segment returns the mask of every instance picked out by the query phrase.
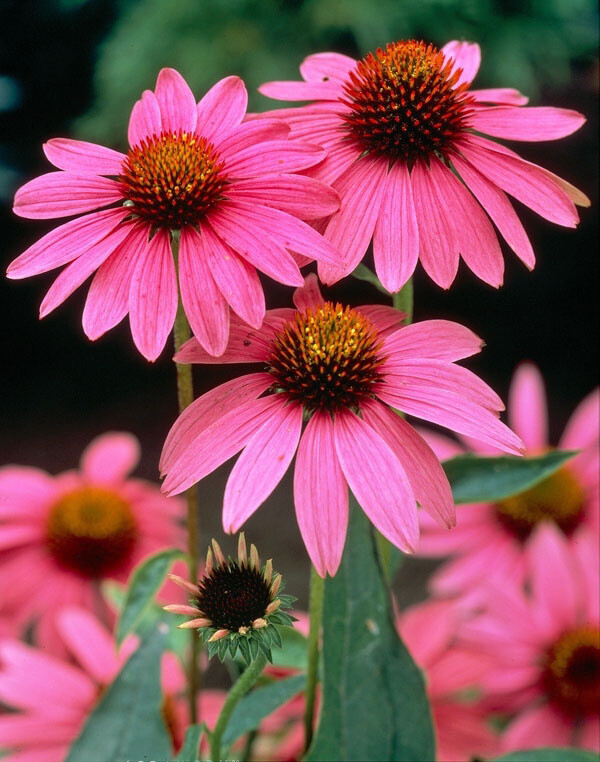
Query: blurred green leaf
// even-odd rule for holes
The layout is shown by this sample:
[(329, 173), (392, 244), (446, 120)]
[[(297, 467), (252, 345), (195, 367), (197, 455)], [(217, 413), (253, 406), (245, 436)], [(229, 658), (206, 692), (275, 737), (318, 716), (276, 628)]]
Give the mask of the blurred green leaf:
[(307, 638), (295, 628), (291, 627), (283, 626), (277, 628), (282, 642), (281, 648), (275, 648), (273, 652), (273, 665), (276, 666), (306, 670), (307, 652)]
[(323, 657), (324, 671), (321, 718), (317, 733), (306, 758), (308, 762), (335, 760), (388, 760), (416, 762), (435, 759), (433, 728), (422, 674), (399, 638), (392, 621), (387, 588), (383, 581), (368, 520), (352, 497), (351, 515), (342, 563), (335, 577), (326, 579), (323, 615)]
[(195, 725), (191, 725), (187, 728), (183, 745), (173, 762), (196, 762), (199, 758), (199, 747), (202, 735), (204, 731), (204, 724), (197, 724)]
[(536, 749), (512, 752), (497, 758), (492, 762), (598, 762), (599, 758), (598, 754), (587, 750), (572, 748), (543, 748), (541, 749)]
[(161, 709), (163, 699), (160, 678), (161, 657), (166, 645), (166, 627), (162, 625), (151, 632), (142, 642), (123, 667), (114, 681), (108, 688), (85, 724), (82, 731), (70, 749), (66, 762), (126, 762), (130, 760), (156, 760), (169, 759), (173, 753)]
[(500, 500), (522, 492), (534, 486), (555, 472), (576, 454), (575, 452), (559, 451), (552, 451), (540, 456), (527, 458), (507, 456), (493, 457), (485, 457), (469, 454), (461, 455), (446, 461), (442, 464), (452, 488), (455, 504), (486, 502)]

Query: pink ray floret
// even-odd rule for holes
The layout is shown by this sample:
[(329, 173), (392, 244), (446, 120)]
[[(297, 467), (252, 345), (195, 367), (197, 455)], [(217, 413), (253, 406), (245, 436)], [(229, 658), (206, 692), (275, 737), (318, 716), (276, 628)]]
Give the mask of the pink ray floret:
[[(341, 267), (344, 258), (306, 222), (331, 215), (340, 206), (337, 192), (318, 180), (297, 174), (325, 159), (325, 151), (309, 142), (287, 141), (289, 127), (280, 119), (267, 119), (259, 123), (244, 123), (248, 96), (243, 81), (234, 75), (220, 81), (197, 103), (186, 81), (173, 69), (161, 70), (154, 91), (146, 91), (132, 110), (128, 134), (130, 149), (126, 155), (99, 145), (61, 138), (49, 140), (43, 148), (48, 159), (58, 169), (30, 181), (17, 192), (13, 208), (17, 215), (36, 219), (57, 218), (83, 214), (45, 235), (10, 264), (8, 278), (25, 278), (66, 265), (42, 301), (40, 318), (52, 311), (93, 274), (83, 314), (84, 332), (94, 341), (129, 314), (133, 342), (148, 360), (157, 359), (174, 324), (178, 301), (178, 284), (185, 313), (198, 340), (210, 354), (221, 355), (227, 344), (230, 310), (251, 326), (259, 328), (266, 309), (257, 269), (284, 284), (298, 286), (303, 282), (298, 266), (314, 259)], [(170, 248), (180, 242), (177, 267)]]
[(194, 338), (185, 344), (175, 358), (181, 363), (259, 363), (266, 369), (236, 378), (204, 394), (185, 410), (170, 431), (162, 452), (161, 469), (167, 476), (162, 489), (169, 494), (180, 493), (241, 451), (229, 477), (224, 494), (223, 525), (226, 532), (236, 532), (275, 488), (295, 457), (294, 492), (297, 519), (309, 554), (320, 575), (336, 573), (344, 545), (348, 516), (348, 486), (375, 526), (395, 545), (411, 553), (418, 542), (417, 502), (446, 528), (454, 525), (455, 515), (450, 486), (433, 451), (406, 421), (397, 414), (396, 409), (478, 438), (507, 452), (519, 454), (523, 443), (497, 417), (503, 406), (496, 394), (474, 374), (453, 362), (481, 351), (481, 340), (468, 329), (453, 322), (433, 320), (402, 327), (403, 314), (390, 307), (367, 305), (354, 309), (324, 301), (313, 274), (293, 296), (297, 309), (268, 310), (261, 328), (254, 331), (233, 318), (228, 347), (219, 359), (211, 357)]
[(590, 206), (587, 197), (563, 179), (528, 161), (488, 137), (524, 141), (540, 141), (564, 138), (579, 129), (586, 119), (579, 113), (561, 108), (525, 107), (528, 99), (515, 89), (470, 89), (479, 68), (481, 55), (478, 44), (450, 42), (439, 51), (434, 46), (410, 40), (392, 43), (359, 61), (332, 52), (308, 56), (300, 67), (303, 82), (269, 82), (258, 88), (266, 96), (285, 101), (312, 101), (310, 105), (273, 111), (255, 118), (282, 118), (291, 126), (290, 139), (314, 141), (327, 151), (327, 158), (304, 173), (331, 184), (341, 197), (340, 209), (317, 226), (347, 259), (343, 269), (319, 262), (319, 276), (328, 284), (350, 273), (361, 260), (372, 240), (376, 273), (387, 290), (397, 292), (412, 275), (418, 259), (431, 279), (447, 290), (456, 276), (460, 255), (478, 278), (495, 287), (502, 285), (504, 262), (495, 229), (530, 270), (536, 264), (532, 246), (508, 195), (554, 223), (574, 228), (579, 220), (575, 205)]

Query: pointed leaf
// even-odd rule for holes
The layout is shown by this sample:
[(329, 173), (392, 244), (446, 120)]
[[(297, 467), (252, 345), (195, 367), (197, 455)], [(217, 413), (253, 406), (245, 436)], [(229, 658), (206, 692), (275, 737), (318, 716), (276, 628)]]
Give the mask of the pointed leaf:
[(376, 289), (387, 296), (391, 295), (383, 286), (375, 274), (363, 264), (359, 264), (351, 274), (354, 278), (371, 283)]

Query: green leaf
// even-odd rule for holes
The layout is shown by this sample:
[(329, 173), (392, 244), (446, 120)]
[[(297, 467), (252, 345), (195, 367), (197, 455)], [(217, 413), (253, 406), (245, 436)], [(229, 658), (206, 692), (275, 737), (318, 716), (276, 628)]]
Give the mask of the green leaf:
[(599, 758), (598, 754), (587, 750), (572, 748), (541, 748), (528, 750), (512, 752), (495, 759), (493, 762), (598, 762)]
[(202, 735), (204, 731), (204, 724), (198, 724), (194, 725), (191, 725), (187, 728), (183, 745), (176, 758), (173, 762), (196, 762), (199, 758), (199, 747)]
[(570, 451), (552, 451), (540, 456), (528, 458), (507, 456), (495, 457), (483, 457), (470, 454), (461, 455), (446, 461), (442, 464), (451, 485), (455, 503), (473, 503), (500, 500), (522, 492), (534, 486), (552, 474), (577, 453)]
[(82, 731), (70, 749), (66, 762), (120, 762), (170, 759), (172, 755), (171, 745), (161, 709), (163, 699), (160, 680), (161, 657), (167, 641), (166, 629), (164, 625), (150, 633), (128, 660), (114, 681), (109, 687), (87, 721)]
[(135, 568), (128, 586), (116, 629), (116, 641), (119, 646), (128, 634), (135, 630), (152, 604), (155, 596), (162, 585), (167, 572), (170, 567), (175, 560), (184, 556), (181, 550), (174, 548), (170, 548), (148, 556)]
[(375, 274), (363, 264), (359, 264), (355, 270), (350, 274), (355, 278), (359, 280), (368, 282), (374, 286), (379, 291), (389, 297), (390, 293), (384, 288)]
[(276, 681), (265, 687), (256, 689), (242, 699), (234, 709), (224, 734), (223, 744), (229, 746), (244, 734), (257, 728), (262, 720), (283, 704), (305, 689), (306, 679), (305, 674)]
[(310, 762), (365, 760), (413, 762), (435, 759), (433, 727), (422, 674), (397, 635), (392, 619), (387, 588), (383, 580), (368, 520), (352, 498), (352, 508), (343, 559), (336, 576), (326, 580), (323, 615), (323, 706), (319, 727), (306, 759)]

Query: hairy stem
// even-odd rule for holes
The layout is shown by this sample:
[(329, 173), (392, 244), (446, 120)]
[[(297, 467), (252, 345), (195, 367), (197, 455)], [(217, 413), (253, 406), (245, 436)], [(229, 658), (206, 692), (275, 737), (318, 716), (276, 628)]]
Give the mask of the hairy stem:
[(305, 727), (305, 752), (307, 751), (312, 741), (314, 730), (314, 722), (316, 690), (318, 679), (319, 649), (319, 639), (321, 626), (324, 591), (324, 579), (320, 577), (314, 567), (311, 567), (309, 608), (310, 624), (308, 643), (307, 666), (306, 700), (304, 721)]

